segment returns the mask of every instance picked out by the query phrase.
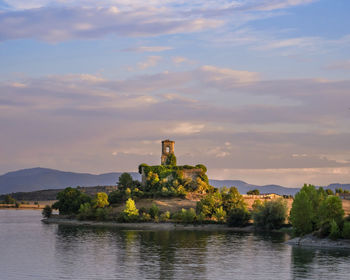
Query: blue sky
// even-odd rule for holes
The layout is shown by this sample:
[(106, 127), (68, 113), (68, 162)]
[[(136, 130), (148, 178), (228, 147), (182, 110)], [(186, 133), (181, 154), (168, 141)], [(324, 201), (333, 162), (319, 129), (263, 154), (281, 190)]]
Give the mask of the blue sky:
[(160, 139), (169, 138), (176, 140), (176, 152), (180, 163), (201, 163), (207, 164), (211, 178), (240, 179), (259, 184), (276, 183), (288, 186), (299, 186), (304, 183), (325, 184), (333, 182), (350, 182), (349, 120), (350, 116), (350, 20), (348, 16), (350, 2), (345, 0), (241, 0), (183, 1), (71, 0), (0, 0), (0, 105), (1, 149), (0, 172), (35, 166), (42, 166), (67, 170), (97, 173), (101, 172), (135, 170), (140, 162), (159, 163)]

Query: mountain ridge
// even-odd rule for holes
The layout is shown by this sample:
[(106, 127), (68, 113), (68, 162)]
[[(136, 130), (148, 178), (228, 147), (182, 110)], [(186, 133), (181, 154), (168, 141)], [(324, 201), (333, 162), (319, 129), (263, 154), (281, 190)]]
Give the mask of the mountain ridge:
[[(62, 171), (54, 169), (39, 167), (31, 168), (8, 172), (0, 176), (0, 194), (19, 192), (27, 192), (51, 189), (60, 189), (68, 187), (73, 187), (80, 186), (85, 187), (94, 186), (115, 185), (119, 177), (124, 172), (113, 172), (98, 174), (82, 173), (66, 171)], [(240, 180), (222, 180), (210, 179), (209, 183), (215, 187), (220, 188), (224, 186), (229, 187), (236, 186), (240, 193), (245, 194), (248, 190), (257, 189), (262, 193), (274, 193), (282, 195), (294, 195), (301, 188), (289, 188), (274, 184), (266, 185), (260, 185), (250, 184)], [(333, 183), (324, 187), (334, 190), (337, 188), (341, 188), (350, 190), (350, 184), (345, 184)], [(140, 180), (141, 178), (140, 174), (136, 172), (129, 172), (134, 180)]]

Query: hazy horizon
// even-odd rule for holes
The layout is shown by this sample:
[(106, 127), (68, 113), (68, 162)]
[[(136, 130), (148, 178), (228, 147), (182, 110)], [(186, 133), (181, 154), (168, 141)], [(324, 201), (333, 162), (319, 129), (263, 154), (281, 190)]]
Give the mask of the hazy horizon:
[(205, 164), (208, 168), (208, 176), (213, 179), (241, 180), (253, 184), (276, 184), (288, 187), (299, 187), (306, 183), (317, 185), (327, 185), (331, 183), (350, 183), (350, 35), (349, 0), (251, 0), (179, 1), (71, 0), (0, 0), (0, 129), (0, 173), (38, 166), (77, 172), (97, 173), (135, 171), (140, 163), (160, 164), (161, 139), (175, 139), (175, 152), (179, 164)]

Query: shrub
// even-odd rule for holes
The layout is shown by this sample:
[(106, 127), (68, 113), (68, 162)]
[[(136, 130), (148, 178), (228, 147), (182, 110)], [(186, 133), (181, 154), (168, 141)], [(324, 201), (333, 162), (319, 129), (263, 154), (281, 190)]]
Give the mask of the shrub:
[(277, 229), (281, 228), (285, 221), (287, 216), (287, 206), (285, 201), (281, 198), (276, 200), (266, 201), (259, 207), (253, 212), (253, 216), (254, 224), (257, 227), (267, 229)]
[(95, 196), (95, 197), (92, 202), (94, 208), (104, 208), (104, 207), (109, 205), (108, 199), (108, 195), (106, 193), (102, 192), (98, 192)]
[(346, 239), (350, 239), (350, 222), (345, 222), (343, 226), (342, 235), (342, 237)]
[(95, 212), (95, 218), (99, 221), (104, 221), (108, 219), (109, 213), (109, 208), (97, 208)]
[(93, 218), (94, 214), (93, 212), (93, 208), (92, 208), (90, 203), (86, 202), (86, 203), (80, 205), (78, 217), (78, 219), (83, 220), (89, 219)]
[(215, 211), (213, 215), (216, 221), (220, 222), (224, 222), (226, 218), (226, 212), (221, 205), (220, 207), (215, 209)]
[(42, 211), (42, 216), (45, 218), (50, 218), (52, 214), (52, 207), (48, 205), (46, 205)]
[(152, 219), (154, 219), (159, 216), (159, 213), (160, 211), (158, 207), (155, 203), (153, 203), (149, 211), (149, 213)]
[(334, 240), (339, 238), (341, 235), (341, 231), (340, 233), (339, 227), (336, 221), (334, 220), (333, 219), (330, 223), (331, 227), (329, 237)]
[(188, 210), (182, 209), (181, 212), (181, 221), (184, 223), (191, 223), (195, 222), (196, 217), (196, 213), (194, 209), (192, 208), (191, 208)]
[(245, 208), (234, 208), (228, 213), (227, 220), (228, 225), (232, 227), (242, 227), (248, 224), (251, 217), (251, 215), (249, 211)]
[(126, 202), (126, 204), (125, 208), (123, 212), (124, 213), (128, 216), (138, 216), (139, 214), (138, 209), (136, 207), (134, 200), (133, 201), (130, 197)]
[(160, 221), (164, 221), (162, 222), (167, 221), (170, 219), (170, 212), (168, 211), (165, 212), (160, 215)]
[(130, 188), (131, 188), (133, 184), (133, 180), (131, 175), (130, 174), (125, 172), (121, 174), (117, 183), (118, 187), (120, 190), (124, 190), (129, 187)]
[(146, 222), (151, 221), (151, 217), (150, 214), (149, 214), (145, 212), (144, 211), (141, 215), (140, 219), (141, 221)]

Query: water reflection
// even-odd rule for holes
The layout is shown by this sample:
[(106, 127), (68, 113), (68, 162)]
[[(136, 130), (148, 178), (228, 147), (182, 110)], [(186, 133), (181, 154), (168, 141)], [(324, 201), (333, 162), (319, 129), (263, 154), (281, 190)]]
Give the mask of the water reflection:
[(182, 231), (153, 231), (115, 230), (104, 228), (62, 226), (42, 224), (40, 212), (30, 211), (3, 211), (0, 215), (0, 280), (74, 279), (184, 279), (315, 279), (349, 279), (350, 271), (350, 252), (344, 251), (321, 250), (294, 248), (284, 244), (286, 234), (261, 234), (224, 232)]
[[(329, 279), (333, 277), (336, 279), (349, 279), (349, 273), (350, 271), (347, 264), (350, 260), (350, 252), (345, 250), (319, 249), (309, 248), (305, 248), (293, 247), (292, 250), (291, 263), (292, 261), (292, 273), (293, 279)], [(317, 278), (314, 276), (317, 275)]]

